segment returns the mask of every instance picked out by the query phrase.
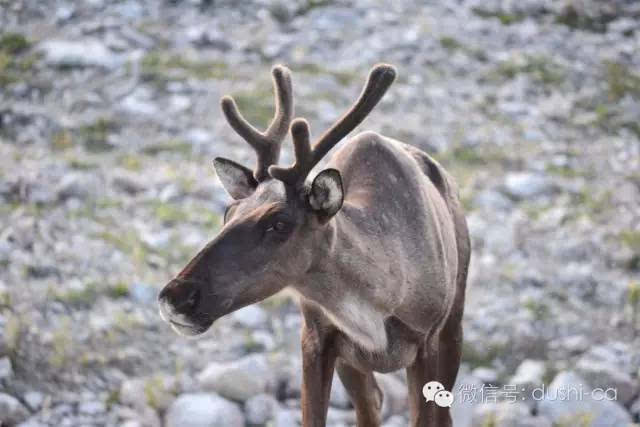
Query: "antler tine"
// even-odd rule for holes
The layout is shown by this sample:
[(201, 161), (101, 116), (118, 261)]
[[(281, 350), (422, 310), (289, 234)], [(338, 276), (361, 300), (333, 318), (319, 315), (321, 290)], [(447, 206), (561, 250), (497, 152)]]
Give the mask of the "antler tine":
[[(371, 70), (366, 84), (360, 96), (348, 112), (341, 117), (314, 145), (312, 150), (308, 145), (309, 128), (306, 121), (299, 119), (294, 120), (295, 128), (292, 124), (292, 134), (296, 156), (296, 163), (291, 167), (286, 168), (273, 165), (268, 170), (271, 176), (288, 184), (296, 186), (303, 184), (308, 174), (313, 168), (335, 145), (364, 120), (381, 99), (394, 80), (397, 72), (393, 66), (386, 64), (378, 64)], [(306, 136), (306, 148), (302, 148)], [(299, 153), (305, 153), (300, 158)]]
[(277, 64), (272, 71), (272, 75), (276, 102), (274, 117), (266, 130), (262, 133), (254, 127), (241, 115), (233, 98), (229, 96), (224, 96), (221, 101), (222, 110), (229, 124), (257, 153), (257, 161), (254, 176), (259, 183), (269, 177), (267, 170), (270, 165), (277, 164), (279, 158), (281, 146), (289, 127), (293, 114), (293, 103), (292, 86), (290, 72), (286, 67)]
[(267, 138), (281, 142), (286, 137), (293, 115), (293, 98), (291, 76), (290, 72), (286, 67), (278, 65), (273, 68), (272, 73), (276, 100), (275, 115), (264, 134)]
[(307, 170), (309, 164), (313, 161), (310, 142), (310, 132), (308, 122), (302, 118), (296, 118), (291, 125), (291, 131), (295, 155), (295, 164), (287, 168), (275, 166), (269, 166), (269, 174), (274, 178), (289, 184), (294, 185), (298, 182), (298, 177), (309, 172)]

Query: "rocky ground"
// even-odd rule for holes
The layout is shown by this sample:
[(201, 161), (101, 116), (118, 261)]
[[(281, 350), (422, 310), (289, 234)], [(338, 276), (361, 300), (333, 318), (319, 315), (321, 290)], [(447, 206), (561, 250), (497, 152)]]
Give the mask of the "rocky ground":
[[(298, 115), (308, 117), (316, 134), (329, 125), (356, 96), (370, 66), (380, 61), (396, 64), (400, 78), (363, 127), (419, 146), (439, 159), (459, 181), (473, 240), (473, 255), (466, 309), (464, 364), (454, 396), (455, 426), (620, 426), (640, 421), (640, 5), (634, 0), (420, 1), (377, 2), (373, 0), (217, 1), (90, 0), (0, 1), (0, 425), (43, 426), (297, 426), (300, 418), (299, 314), (285, 293), (223, 319), (201, 340), (189, 341), (175, 335), (157, 316), (155, 294), (217, 230), (227, 198), (212, 172), (211, 159), (218, 154), (252, 165), (254, 155), (226, 124), (217, 105), (221, 95), (231, 93), (251, 121), (264, 126), (273, 111), (268, 69), (275, 63), (285, 63), (293, 70)], [(588, 398), (572, 402), (531, 399), (529, 390), (544, 383), (550, 391), (569, 386), (616, 388), (616, 402)], [(379, 376), (386, 395), (384, 412), (386, 427), (407, 425), (407, 413), (403, 374)], [(343, 388), (335, 382), (328, 419), (331, 426), (354, 425), (354, 415)], [(464, 403), (462, 391), (478, 387), (485, 395)], [(516, 385), (517, 403), (509, 401), (508, 387)], [(292, 160), (288, 145), (283, 162)]]

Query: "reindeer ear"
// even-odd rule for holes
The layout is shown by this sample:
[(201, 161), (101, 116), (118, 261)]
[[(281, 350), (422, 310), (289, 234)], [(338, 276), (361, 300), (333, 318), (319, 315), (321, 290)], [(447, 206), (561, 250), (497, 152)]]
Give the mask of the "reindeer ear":
[(326, 222), (339, 211), (342, 206), (344, 198), (343, 188), (341, 176), (338, 170), (334, 169), (326, 169), (319, 173), (313, 181), (309, 196), (309, 202), (311, 206), (321, 217), (321, 222)]
[(252, 194), (257, 186), (257, 182), (253, 176), (253, 172), (249, 169), (235, 162), (221, 157), (214, 158), (214, 167), (219, 178), (224, 188), (231, 197), (236, 200), (246, 198)]

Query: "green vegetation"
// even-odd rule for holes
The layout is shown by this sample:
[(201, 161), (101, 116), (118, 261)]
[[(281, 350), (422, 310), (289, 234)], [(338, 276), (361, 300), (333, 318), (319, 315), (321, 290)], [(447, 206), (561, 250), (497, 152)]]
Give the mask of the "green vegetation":
[(135, 262), (140, 263), (144, 262), (148, 253), (148, 249), (140, 239), (137, 233), (131, 230), (121, 230), (118, 232), (104, 231), (94, 236), (112, 245), (123, 253), (132, 257)]
[(9, 315), (6, 321), (4, 329), (4, 343), (6, 347), (10, 353), (15, 355), (18, 351), (20, 345), (24, 330), (24, 326), (22, 320), (16, 315)]
[(631, 313), (631, 325), (635, 333), (637, 333), (638, 323), (638, 319), (640, 315), (640, 282), (631, 282), (628, 287), (628, 295), (627, 299), (630, 307)]
[(496, 413), (491, 411), (483, 421), (482, 427), (497, 427), (498, 425), (498, 418)]
[(331, 75), (340, 85), (346, 86), (350, 84), (359, 77), (356, 73), (345, 71), (335, 71), (314, 63), (301, 63), (292, 66), (292, 71), (297, 74), (298, 73), (313, 75)]
[(256, 89), (239, 91), (232, 94), (233, 97), (242, 115), (253, 125), (259, 129), (265, 129), (273, 116), (273, 96), (271, 88), (266, 84), (260, 84)]
[(549, 318), (550, 312), (549, 306), (544, 302), (538, 301), (532, 298), (530, 298), (523, 303), (523, 308), (530, 312), (535, 320), (540, 321)]
[(20, 53), (24, 51), (30, 47), (30, 43), (24, 35), (16, 33), (6, 33), (0, 37), (0, 50), (5, 52), (9, 54), (16, 54)]
[(462, 359), (462, 363), (468, 363), (471, 369), (482, 366), (491, 366), (496, 358), (508, 351), (503, 345), (494, 344), (485, 346), (483, 350), (473, 347), (466, 341), (463, 342)]
[(591, 412), (585, 412), (574, 415), (569, 415), (564, 417), (554, 424), (554, 427), (591, 427), (593, 423), (594, 416)]
[(73, 146), (73, 142), (71, 134), (68, 130), (64, 129), (62, 131), (55, 133), (52, 139), (52, 146), (54, 150), (62, 151), (70, 148)]
[(440, 43), (442, 47), (448, 50), (455, 50), (460, 49), (462, 45), (459, 41), (452, 37), (445, 36), (445, 37), (440, 38)]
[(524, 18), (524, 16), (519, 14), (509, 14), (502, 12), (495, 11), (491, 11), (479, 8), (473, 8), (472, 10), (474, 14), (483, 18), (489, 19), (493, 18), (497, 18), (503, 25), (510, 25), (522, 21)]
[(310, 12), (314, 9), (328, 6), (335, 2), (335, 0), (307, 0), (301, 3), (296, 12), (298, 16), (304, 15)]
[(132, 154), (125, 154), (119, 158), (119, 162), (122, 167), (131, 171), (138, 171), (142, 170), (142, 162), (139, 156)]
[(594, 191), (592, 187), (588, 187), (573, 196), (574, 204), (582, 207), (582, 213), (592, 216), (608, 213), (611, 206), (611, 201), (612, 195), (611, 190), (599, 191)]
[(619, 235), (620, 241), (634, 251), (640, 252), (640, 231), (636, 230), (624, 230)]
[(603, 16), (597, 18), (584, 14), (578, 13), (578, 12), (573, 5), (570, 4), (566, 7), (565, 7), (561, 14), (557, 15), (555, 20), (558, 23), (574, 29), (596, 32), (605, 32), (609, 22), (616, 18), (615, 14), (611, 15)]
[(202, 61), (189, 59), (178, 54), (172, 54), (160, 51), (154, 51), (147, 54), (141, 61), (141, 71), (144, 78), (159, 83), (165, 82), (171, 80), (182, 80), (191, 77), (204, 80), (207, 79), (220, 79), (225, 77), (228, 73), (228, 67), (226, 63), (218, 61)]
[(614, 62), (604, 62), (604, 75), (608, 90), (608, 96), (611, 101), (618, 101), (627, 95), (637, 99), (640, 98), (640, 73), (635, 72), (625, 65)]
[(24, 79), (24, 74), (32, 68), (37, 58), (37, 55), (24, 55), (24, 52), (29, 48), (30, 43), (23, 35), (15, 33), (8, 33), (0, 37), (0, 88)]
[(182, 154), (189, 154), (192, 150), (192, 146), (188, 143), (179, 139), (170, 139), (165, 141), (155, 143), (145, 146), (142, 150), (143, 154), (153, 155), (157, 155), (163, 152), (174, 152)]
[(548, 85), (557, 85), (563, 83), (565, 79), (565, 71), (561, 66), (550, 59), (540, 56), (528, 56), (523, 63), (512, 61), (506, 61), (501, 63), (490, 73), (489, 78), (493, 80), (512, 79), (521, 74), (527, 74), (537, 82)]
[(98, 283), (90, 282), (79, 288), (70, 289), (59, 291), (55, 290), (51, 290), (53, 298), (57, 301), (76, 308), (89, 308), (94, 304), (99, 296), (104, 295), (113, 298), (123, 298), (129, 296), (129, 288), (127, 284), (123, 282), (118, 282), (112, 285), (106, 285), (100, 286)]
[(147, 403), (150, 407), (156, 410), (164, 410), (169, 402), (167, 401), (171, 396), (175, 396), (178, 392), (175, 384), (171, 384), (169, 379), (170, 384), (167, 384), (167, 379), (160, 375), (154, 375), (147, 379), (144, 384), (144, 392)]
[(76, 132), (81, 139), (82, 139), (87, 150), (91, 152), (104, 152), (112, 149), (113, 147), (108, 141), (109, 135), (117, 129), (117, 124), (112, 120), (105, 117), (101, 117), (94, 122), (79, 128)]
[(130, 291), (127, 283), (123, 282), (118, 282), (112, 286), (108, 287), (107, 291), (107, 295), (113, 298), (121, 298), (129, 296)]
[(52, 346), (52, 350), (49, 356), (49, 363), (55, 368), (60, 368), (66, 366), (73, 351), (73, 344), (71, 324), (71, 319), (67, 317), (62, 319), (60, 326), (57, 327), (53, 333), (51, 344)]

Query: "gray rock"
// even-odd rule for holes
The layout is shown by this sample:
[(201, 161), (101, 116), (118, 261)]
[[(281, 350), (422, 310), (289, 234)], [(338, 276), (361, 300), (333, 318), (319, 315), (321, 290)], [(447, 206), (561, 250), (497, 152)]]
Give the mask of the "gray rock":
[(390, 417), (384, 422), (383, 427), (406, 427), (408, 422), (405, 418), (399, 415), (394, 415)]
[(638, 383), (627, 373), (623, 371), (617, 366), (585, 356), (579, 360), (575, 367), (575, 371), (589, 382), (591, 386), (604, 389), (613, 388), (617, 390), (617, 397), (620, 402), (625, 404), (630, 402), (635, 396), (638, 390)]
[(355, 424), (356, 420), (356, 415), (354, 410), (348, 410), (335, 408), (330, 406), (327, 413), (327, 425), (334, 426), (343, 426), (347, 427)]
[(640, 420), (640, 397), (638, 397), (635, 401), (630, 407), (630, 411), (632, 415), (636, 421)]
[(151, 405), (155, 408), (160, 409), (166, 409), (170, 403), (174, 400), (178, 385), (175, 378), (168, 375), (161, 374), (157, 374), (149, 377), (137, 378), (128, 379), (122, 382), (120, 389), (120, 402), (142, 411)]
[(157, 289), (147, 284), (143, 283), (133, 283), (129, 288), (130, 297), (135, 301), (144, 304), (150, 304), (155, 302), (157, 297), (158, 291)]
[(4, 393), (0, 393), (0, 425), (12, 425), (20, 423), (26, 419), (29, 415), (29, 411), (14, 397)]
[(261, 394), (251, 398), (246, 401), (244, 409), (245, 410), (246, 420), (248, 424), (263, 425), (273, 419), (276, 410), (278, 406), (278, 403), (275, 398), (267, 394)]
[(274, 419), (273, 427), (299, 427), (298, 418), (299, 418), (298, 411), (286, 409), (281, 409), (276, 412)]
[(17, 427), (49, 427), (49, 425), (39, 421), (38, 416), (34, 416), (19, 424), (17, 424)]
[(78, 413), (88, 415), (94, 416), (106, 412), (106, 406), (104, 402), (98, 401), (86, 401), (88, 402), (83, 402), (78, 405)]
[[(631, 417), (620, 404), (615, 401), (607, 400), (592, 392), (593, 390), (585, 380), (572, 371), (564, 371), (559, 373), (545, 391), (544, 399), (537, 403), (539, 414), (548, 418), (555, 424), (568, 423), (572, 425), (578, 424), (581, 419), (588, 417), (591, 421), (591, 427), (612, 427), (625, 426), (631, 424)], [(535, 396), (536, 399), (542, 396)]]
[(351, 402), (348, 394), (344, 386), (339, 378), (337, 374), (333, 376), (331, 390), (330, 401), (330, 405), (339, 408), (346, 409), (351, 407)]
[(501, 193), (493, 190), (486, 190), (478, 193), (478, 195), (473, 199), (473, 203), (474, 207), (476, 207), (489, 210), (493, 210), (497, 209), (506, 211), (511, 209), (514, 203), (507, 197)]
[(135, 194), (145, 190), (147, 185), (145, 182), (136, 175), (132, 173), (126, 172), (117, 172), (112, 179), (112, 185), (121, 190), (127, 193), (131, 194)]
[(45, 396), (41, 392), (35, 391), (30, 391), (25, 393), (23, 397), (26, 403), (32, 410), (36, 411), (41, 408), (44, 401)]
[(268, 320), (268, 316), (265, 310), (260, 307), (256, 305), (250, 305), (243, 308), (232, 313), (231, 317), (235, 323), (239, 324), (247, 328), (256, 328), (265, 327)]
[(102, 43), (96, 40), (86, 39), (80, 41), (58, 40), (51, 40), (43, 42), (38, 48), (44, 55), (44, 60), (48, 65), (64, 67), (91, 67), (89, 66), (101, 67), (109, 69), (114, 68), (122, 62), (120, 57), (112, 52)]
[(525, 359), (518, 367), (513, 377), (509, 380), (509, 384), (517, 385), (519, 390), (522, 386), (529, 387), (541, 387), (546, 371), (546, 367), (544, 361), (529, 359)]
[(84, 174), (74, 173), (64, 174), (56, 190), (59, 200), (65, 200), (69, 198), (76, 198), (82, 200), (98, 194), (101, 185), (96, 177)]
[(471, 373), (471, 375), (477, 378), (484, 383), (489, 384), (496, 384), (498, 380), (498, 373), (495, 369), (487, 367), (481, 366), (474, 369)]
[(11, 361), (8, 357), (4, 357), (0, 358), (0, 380), (9, 380), (13, 375), (13, 371)]
[(382, 409), (382, 416), (385, 418), (391, 415), (407, 413), (408, 405), (408, 392), (407, 385), (394, 375), (388, 374), (377, 374), (376, 372), (375, 376), (378, 383), (384, 394)]
[(535, 198), (539, 196), (549, 194), (554, 187), (551, 181), (546, 177), (542, 175), (533, 173), (524, 172), (522, 173), (511, 173), (507, 174), (504, 184), (504, 189), (507, 194), (514, 199), (519, 200)]
[(158, 108), (156, 104), (152, 99), (152, 93), (145, 88), (139, 87), (135, 91), (124, 98), (121, 102), (121, 107), (128, 112), (145, 116), (154, 115), (158, 113)]
[(167, 411), (165, 425), (167, 427), (245, 427), (245, 422), (244, 417), (241, 411), (237, 405), (213, 393), (195, 393), (182, 395), (171, 404)]
[(451, 413), (454, 427), (471, 427), (473, 412), (476, 406), (482, 403), (479, 396), (475, 396), (471, 393), (467, 394), (463, 394), (463, 390), (474, 390), (479, 391), (484, 384), (477, 378), (469, 374), (467, 369), (461, 367), (461, 371), (458, 376), (452, 392), (454, 396), (454, 402), (451, 409)]
[(217, 393), (226, 398), (243, 402), (254, 396), (265, 392), (275, 381), (273, 370), (271, 369), (265, 356), (261, 354), (254, 354), (235, 361), (224, 363), (215, 362), (208, 365), (198, 376), (198, 380), (203, 389), (217, 392)]

